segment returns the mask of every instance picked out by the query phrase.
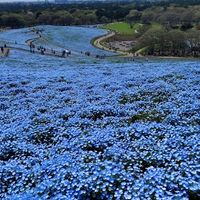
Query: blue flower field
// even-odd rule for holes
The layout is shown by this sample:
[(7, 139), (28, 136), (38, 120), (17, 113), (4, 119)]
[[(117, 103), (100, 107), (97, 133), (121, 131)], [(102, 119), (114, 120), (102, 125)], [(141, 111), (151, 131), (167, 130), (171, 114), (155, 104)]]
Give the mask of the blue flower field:
[(36, 200), (40, 199), (65, 200), (184, 200), (195, 200), (200, 199), (200, 70), (200, 62), (193, 60), (157, 60), (116, 63), (110, 60), (98, 62), (81, 63), (60, 58), (54, 58), (14, 51), (9, 58), (1, 58), (0, 63), (0, 183), (0, 199), (13, 200)]

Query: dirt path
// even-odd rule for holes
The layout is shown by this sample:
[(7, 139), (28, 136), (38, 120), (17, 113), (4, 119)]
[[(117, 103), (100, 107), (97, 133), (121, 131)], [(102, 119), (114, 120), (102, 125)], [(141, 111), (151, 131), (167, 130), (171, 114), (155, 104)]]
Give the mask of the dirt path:
[[(91, 57), (99, 59), (105, 58), (111, 56), (100, 55), (94, 54), (91, 52), (90, 51), (88, 56), (87, 52), (79, 51), (75, 51), (67, 49), (72, 53), (69, 55), (64, 54), (66, 55), (64, 56), (62, 55), (64, 50), (66, 50), (65, 48), (59, 46), (55, 46), (55, 48), (52, 52), (52, 47), (45, 46), (45, 51), (41, 50), (40, 45), (36, 45), (35, 42), (40, 39), (44, 40), (51, 45), (46, 38), (42, 35), (42, 31), (36, 28), (30, 28), (29, 31), (34, 33), (35, 37), (26, 40), (24, 44), (15, 43), (7, 41), (6, 43), (9, 50), (14, 50), (28, 52), (34, 54), (41, 54), (46, 56), (59, 57), (65, 58), (73, 56), (78, 57), (78, 56), (82, 56)], [(94, 41), (94, 46), (101, 49), (109, 51), (111, 50), (105, 47), (101, 44), (103, 40), (113, 36), (116, 34), (114, 32), (110, 32), (110, 33), (105, 35), (98, 38)], [(6, 55), (2, 55), (4, 54), (0, 52), (0, 56), (2, 57)], [(31, 47), (32, 44), (35, 47)], [(115, 52), (117, 51), (112, 51)]]
[[(49, 48), (45, 48), (45, 52), (42, 53), (41, 50), (38, 49), (38, 46), (35, 45), (35, 47), (31, 52), (30, 45), (32, 44), (37, 40), (41, 38), (44, 39), (46, 39), (42, 37), (42, 36), (40, 31), (36, 29), (31, 29), (29, 30), (36, 33), (36, 37), (35, 38), (31, 38), (27, 40), (26, 40), (24, 44), (22, 44), (6, 41), (5, 44), (7, 44), (7, 48), (4, 48), (4, 52), (1, 52), (0, 50), (0, 57), (4, 57), (8, 56), (10, 50), (15, 50), (19, 51), (28, 52), (32, 54), (41, 54), (47, 56), (56, 57), (65, 58), (69, 57), (67, 55), (63, 56), (62, 53), (62, 51), (54, 50), (54, 52), (51, 51), (53, 50)], [(38, 31), (38, 35), (37, 33)]]
[[(69, 55), (72, 56), (70, 55), (79, 56), (84, 53), (81, 53), (81, 51), (79, 52), (80, 51), (76, 51), (69, 49), (65, 49), (67, 48), (57, 45), (53, 45), (55, 49), (60, 49), (60, 51), (58, 50), (54, 50), (55, 53), (52, 52), (52, 46), (51, 48), (46, 47), (44, 48), (48, 51), (45, 51), (45, 55), (56, 56), (62, 57), (59, 55), (62, 55), (63, 50), (66, 50), (72, 53)], [(39, 48), (37, 47), (40, 47), (33, 43), (40, 39), (45, 41), (49, 44), (48, 39), (47, 39), (43, 36), (41, 31), (35, 28), (29, 30), (35, 33), (37, 37), (29, 39), (25, 42), (30, 48), (31, 43), (35, 45), (35, 49)], [(49, 53), (46, 53), (47, 52)]]
[[(87, 57), (91, 57), (101, 59), (99, 58), (104, 58), (109, 57), (111, 56), (100, 55), (94, 54), (91, 52), (90, 51), (88, 56), (88, 52), (84, 52), (80, 50), (79, 51), (75, 50), (67, 49), (64, 47), (58, 45), (54, 45), (55, 49), (60, 49), (60, 51), (56, 51), (55, 50), (56, 54), (53, 54), (51, 50), (52, 48), (51, 49), (47, 47), (46, 50), (45, 55), (56, 56), (62, 57), (58, 54), (60, 53), (61, 55), (63, 50), (67, 50), (71, 52), (71, 55), (75, 56), (79, 56), (83, 55)], [(48, 39), (47, 39), (43, 36), (41, 31), (35, 28), (29, 30), (35, 33), (37, 37), (30, 39), (29, 39), (25, 42), (29, 48), (31, 44), (33, 44), (35, 45), (35, 49), (37, 49), (38, 46), (33, 43), (40, 39), (45, 40), (48, 44)], [(99, 46), (101, 42), (104, 38), (99, 38), (99, 41), (97, 38), (97, 44), (99, 44)], [(105, 36), (105, 40), (107, 37), (111, 37), (115, 34), (114, 32), (109, 35), (105, 35)], [(104, 50), (106, 50), (105, 47)], [(37, 51), (36, 53), (38, 53)], [(46, 53), (47, 52), (49, 53)]]
[[(63, 53), (59, 51), (55, 51), (55, 54), (52, 53), (50, 49), (46, 49), (45, 53), (43, 54), (42, 55), (47, 56), (56, 57), (63, 58), (67, 58), (67, 56), (63, 57), (62, 54)], [(14, 50), (23, 51), (24, 52), (28, 52), (34, 54), (40, 54), (41, 56), (41, 52), (42, 51), (35, 50), (34, 52), (30, 52), (30, 50), (28, 49), (17, 47), (9, 46), (9, 49)]]
[(28, 39), (25, 43), (29, 46), (35, 41), (39, 39), (39, 37), (35, 37), (35, 38)]
[(34, 28), (29, 30), (35, 33), (37, 37), (33, 38), (31, 38), (27, 40), (26, 41), (25, 43), (29, 46), (34, 42), (40, 39), (40, 38), (44, 39), (44, 37), (42, 35), (42, 31), (38, 29)]
[(107, 47), (102, 44), (104, 41), (105, 40), (110, 38), (116, 35), (117, 34), (113, 31), (111, 32), (110, 32), (105, 35), (99, 37), (93, 40), (95, 41), (92, 42), (93, 46), (95, 46), (97, 48), (108, 51), (120, 54), (117, 56), (130, 56), (132, 57), (133, 55), (123, 51), (117, 50), (112, 49)]
[(101, 49), (109, 51), (113, 51), (112, 50), (102, 45), (102, 42), (107, 39), (114, 36), (115, 34), (115, 32), (111, 32), (107, 34), (99, 37), (94, 40), (93, 45), (98, 48)]

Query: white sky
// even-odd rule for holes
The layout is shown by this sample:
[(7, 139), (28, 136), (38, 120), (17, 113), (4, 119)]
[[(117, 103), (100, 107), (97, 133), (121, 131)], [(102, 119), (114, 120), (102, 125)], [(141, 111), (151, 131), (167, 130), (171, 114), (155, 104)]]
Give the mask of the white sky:
[[(38, 1), (38, 0), (0, 0), (0, 3), (3, 3), (3, 2), (20, 2), (21, 1), (21, 2), (32, 2), (32, 1)], [(42, 0), (39, 0), (39, 1), (42, 1)], [(43, 0), (44, 1), (44, 0)]]

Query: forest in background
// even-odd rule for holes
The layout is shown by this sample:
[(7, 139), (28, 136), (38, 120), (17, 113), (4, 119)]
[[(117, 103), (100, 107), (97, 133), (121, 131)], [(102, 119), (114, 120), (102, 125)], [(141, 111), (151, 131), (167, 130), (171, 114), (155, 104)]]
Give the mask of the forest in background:
[[(200, 0), (174, 0), (176, 1), (160, 2), (151, 2), (119, 3), (96, 3), (72, 4), (63, 5), (57, 4), (11, 4), (1, 4), (0, 9), (0, 27), (6, 27), (17, 28), (38, 25), (86, 25), (104, 23), (108, 23), (116, 21), (133, 20), (141, 20), (142, 23), (156, 22), (163, 23), (168, 23), (172, 24), (177, 23), (191, 23), (198, 22), (200, 17)], [(179, 12), (177, 14), (177, 8), (179, 8)], [(161, 11), (163, 16), (162, 17), (160, 11)], [(155, 11), (155, 7), (157, 8)]]
[(142, 24), (141, 28), (137, 30), (137, 34), (125, 35), (117, 33), (114, 37), (108, 40), (131, 40), (135, 43), (131, 51), (144, 55), (167, 56), (191, 56), (200, 57), (200, 0), (174, 0), (176, 1), (157, 2), (113, 3), (95, 3), (73, 4), (62, 5), (52, 4), (1, 4), (0, 11), (0, 28), (18, 28), (39, 25), (84, 25), (107, 24), (114, 22), (124, 22), (128, 24), (132, 27), (134, 23)]

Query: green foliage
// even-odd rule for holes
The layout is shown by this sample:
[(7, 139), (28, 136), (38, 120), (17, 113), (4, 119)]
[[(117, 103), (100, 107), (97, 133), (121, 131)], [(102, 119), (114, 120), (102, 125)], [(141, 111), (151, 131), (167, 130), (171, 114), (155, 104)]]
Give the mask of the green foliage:
[(26, 25), (26, 22), (24, 16), (23, 16), (19, 14), (12, 13), (10, 14), (4, 14), (1, 16), (0, 17), (0, 23), (2, 26), (17, 27), (22, 27)]
[(120, 34), (125, 35), (132, 35), (138, 31), (136, 30), (139, 30), (141, 26), (141, 24), (137, 23), (129, 23), (131, 24), (124, 22), (114, 22), (116, 23), (112, 23), (104, 25), (103, 28), (114, 31)]
[(126, 20), (131, 22), (134, 21), (139, 21), (141, 18), (142, 14), (143, 13), (137, 10), (131, 10), (127, 16), (126, 15)]
[(148, 122), (155, 122), (160, 123), (165, 119), (166, 115), (162, 113), (156, 112), (158, 111), (152, 110), (154, 111), (146, 112), (142, 112), (134, 115), (130, 118), (128, 119), (128, 123), (131, 124), (139, 121)]
[(182, 30), (187, 30), (193, 27), (194, 23), (198, 23), (200, 19), (200, 6), (194, 6), (189, 1), (185, 1), (183, 4), (188, 6), (186, 7), (180, 5), (178, 0), (177, 1), (178, 6), (165, 2), (154, 4), (146, 2), (145, 3), (133, 4), (125, 2), (117, 3), (99, 3), (77, 4), (62, 5), (48, 4), (33, 4), (28, 5), (18, 4), (9, 5), (5, 4), (1, 4), (0, 11), (0, 27), (14, 27), (32, 26), (38, 24), (67, 25), (82, 25), (86, 24), (107, 23), (119, 21), (125, 21), (128, 23), (115, 28), (124, 34), (132, 34), (135, 28), (133, 27), (131, 31), (131, 26), (137, 22), (145, 24), (159, 23), (169, 28), (178, 28), (182, 27)]
[(168, 30), (166, 28), (157, 26), (153, 26), (147, 30), (138, 40), (136, 45), (134, 46), (133, 51), (138, 53), (139, 54), (147, 55), (166, 56), (200, 56), (200, 31), (193, 29), (186, 32), (182, 31), (178, 29), (176, 30), (172, 29)]

